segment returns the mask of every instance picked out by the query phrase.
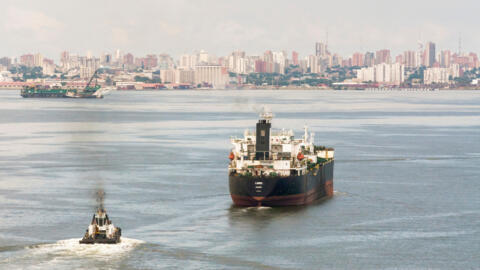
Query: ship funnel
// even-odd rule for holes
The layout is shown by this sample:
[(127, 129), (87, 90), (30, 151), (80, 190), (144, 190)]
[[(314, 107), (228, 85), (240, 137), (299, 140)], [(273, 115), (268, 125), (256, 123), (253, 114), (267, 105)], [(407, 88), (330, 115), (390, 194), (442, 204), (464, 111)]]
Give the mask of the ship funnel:
[(260, 119), (256, 126), (256, 160), (262, 160), (269, 159), (270, 155), (270, 140), (271, 120), (273, 117), (273, 113), (264, 105), (263, 111), (260, 115)]

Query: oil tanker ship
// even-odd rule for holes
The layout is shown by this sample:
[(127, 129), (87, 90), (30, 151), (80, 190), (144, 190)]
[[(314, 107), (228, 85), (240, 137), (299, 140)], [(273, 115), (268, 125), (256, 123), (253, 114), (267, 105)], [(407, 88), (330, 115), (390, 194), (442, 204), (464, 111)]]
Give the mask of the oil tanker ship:
[(39, 85), (29, 86), (24, 87), (21, 91), (21, 96), (25, 98), (103, 98), (103, 93), (100, 86), (96, 84), (93, 86), (91, 86), (94, 77), (96, 77), (97, 71), (96, 71), (90, 79), (85, 88), (81, 89), (79, 88), (75, 89), (71, 89), (59, 87), (52, 87), (52, 88)]
[(281, 206), (304, 205), (311, 203), (319, 199), (333, 196), (334, 149), (314, 145), (314, 133), (309, 133), (306, 126), (303, 138), (295, 140), (293, 131), (284, 129), (275, 132), (271, 130), (271, 121), (274, 115), (264, 109), (256, 126), (256, 133), (246, 130), (243, 138), (231, 138), (233, 148), (229, 156), (229, 186), (231, 197), (236, 206)]

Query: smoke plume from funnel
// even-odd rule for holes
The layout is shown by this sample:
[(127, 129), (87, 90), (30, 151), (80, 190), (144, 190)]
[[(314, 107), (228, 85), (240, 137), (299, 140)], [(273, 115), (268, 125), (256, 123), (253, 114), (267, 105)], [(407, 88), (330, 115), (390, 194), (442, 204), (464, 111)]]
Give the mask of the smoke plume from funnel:
[(252, 106), (252, 110), (258, 114), (260, 114), (263, 110), (265, 105), (253, 104)]
[(103, 189), (104, 188), (98, 188), (95, 193), (95, 197), (96, 201), (97, 209), (104, 209), (104, 205), (105, 195), (106, 195)]

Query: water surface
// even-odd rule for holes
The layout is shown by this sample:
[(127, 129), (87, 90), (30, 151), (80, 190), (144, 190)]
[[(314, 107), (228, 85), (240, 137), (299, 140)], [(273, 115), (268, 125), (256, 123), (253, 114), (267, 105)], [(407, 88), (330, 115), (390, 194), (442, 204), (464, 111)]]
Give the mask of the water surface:
[[(468, 91), (412, 92), (312, 91), (192, 91), (114, 92), (102, 100), (40, 99), (22, 99), (17, 91), (0, 91), (0, 268), (19, 269), (159, 269), (475, 269), (480, 263), (480, 92)], [(273, 128), (293, 128), (300, 137), (305, 123), (316, 133), (316, 144), (336, 147), (335, 195), (332, 199), (306, 207), (274, 208), (237, 208), (232, 206), (228, 191), (227, 167), (231, 136), (242, 136), (244, 129), (253, 128), (262, 104), (268, 104), (275, 114)], [(77, 244), (91, 219), (95, 203), (93, 194), (99, 186), (107, 192), (106, 207), (112, 221), (123, 229), (123, 244), (114, 247), (94, 246), (85, 247)]]

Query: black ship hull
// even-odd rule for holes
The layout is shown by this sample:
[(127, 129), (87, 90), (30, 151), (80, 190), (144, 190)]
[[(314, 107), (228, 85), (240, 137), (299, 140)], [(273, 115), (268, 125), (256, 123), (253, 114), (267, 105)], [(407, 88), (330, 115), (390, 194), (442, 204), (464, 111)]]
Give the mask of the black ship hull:
[(104, 233), (98, 234), (94, 237), (88, 237), (88, 235), (86, 235), (78, 242), (81, 244), (116, 244), (121, 242), (121, 229), (117, 227), (117, 231), (115, 234), (112, 238), (107, 238)]
[(235, 205), (240, 206), (284, 206), (305, 205), (313, 202), (319, 199), (333, 196), (333, 182), (334, 160), (325, 163), (317, 169), (313, 169), (304, 175), (283, 177), (257, 177), (236, 175), (234, 174), (229, 176), (229, 186), (232, 199)]

